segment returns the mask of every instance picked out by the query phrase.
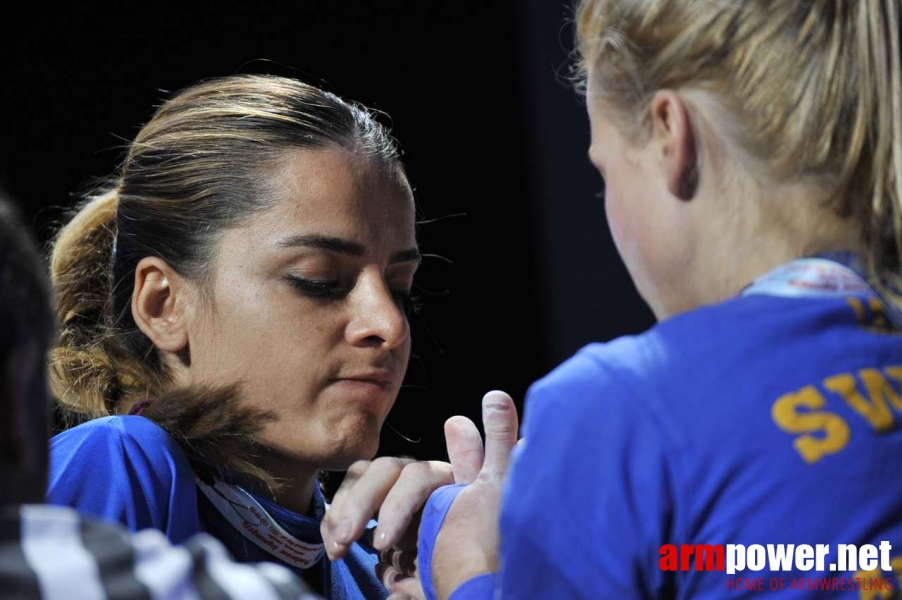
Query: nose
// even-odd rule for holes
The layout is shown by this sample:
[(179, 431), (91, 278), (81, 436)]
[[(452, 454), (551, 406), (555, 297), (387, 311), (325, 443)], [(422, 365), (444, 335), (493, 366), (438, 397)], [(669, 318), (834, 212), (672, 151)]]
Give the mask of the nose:
[(407, 320), (403, 310), (380, 274), (369, 273), (361, 275), (350, 295), (350, 305), (353, 312), (346, 329), (346, 337), (351, 344), (357, 346), (368, 346), (386, 349), (392, 349), (406, 342), (409, 333)]

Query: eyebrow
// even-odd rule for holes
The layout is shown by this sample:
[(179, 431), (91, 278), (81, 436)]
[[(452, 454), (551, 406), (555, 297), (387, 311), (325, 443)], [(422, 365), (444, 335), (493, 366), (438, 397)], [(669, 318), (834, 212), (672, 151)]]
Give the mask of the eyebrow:
[[(366, 252), (366, 247), (359, 243), (336, 237), (315, 234), (294, 236), (281, 240), (275, 245), (279, 248), (308, 247), (356, 257), (363, 256)], [(419, 263), (423, 257), (417, 248), (406, 249), (392, 254), (389, 260), (389, 264), (415, 261)]]

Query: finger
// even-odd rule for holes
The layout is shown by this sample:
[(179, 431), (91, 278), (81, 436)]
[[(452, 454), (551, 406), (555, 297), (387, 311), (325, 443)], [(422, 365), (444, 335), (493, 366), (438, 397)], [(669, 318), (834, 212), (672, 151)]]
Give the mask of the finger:
[(510, 396), (504, 392), (498, 391), (491, 391), (483, 397), (483, 424), (486, 436), (485, 447), (485, 458), (481, 474), (497, 478), (504, 478), (508, 469), (511, 453), (517, 441), (518, 419), (515, 406)]
[(393, 457), (382, 457), (369, 463), (363, 473), (345, 489), (337, 505), (333, 503), (322, 523), (321, 528), (327, 552), (332, 560), (344, 555), (348, 547), (363, 534), (367, 523), (375, 514), (381, 505), (405, 466), (413, 460)]
[(405, 575), (389, 565), (383, 564), (378, 564), (375, 570), (377, 576), (385, 588), (393, 593), (402, 593), (404, 597), (411, 596), (416, 596), (417, 591), (419, 586), (415, 584), (416, 580), (415, 578)]
[(391, 590), (390, 584), (394, 579), (396, 571), (390, 564), (383, 562), (378, 562), (374, 568), (375, 575), (387, 589)]
[(411, 551), (416, 552), (418, 544), (419, 525), (422, 520), (424, 507), (417, 511), (413, 516), (405, 532), (392, 544), (394, 548), (404, 551)]
[(405, 466), (391, 489), (386, 495), (379, 509), (379, 521), (374, 536), (374, 548), (384, 549), (395, 545), (408, 529), (414, 516), (420, 511), (433, 491), (439, 487), (453, 483), (452, 469), (450, 464), (437, 461), (412, 462)]
[(391, 564), (393, 568), (402, 574), (406, 577), (413, 577), (416, 573), (416, 563), (417, 553), (412, 551), (399, 551), (393, 555)]
[(320, 527), (328, 557), (333, 561), (344, 556), (347, 547), (336, 542), (334, 533), (337, 529), (343, 503), (353, 487), (366, 471), (372, 461), (366, 460), (359, 460), (352, 464), (345, 473), (341, 484), (334, 494)]
[(365, 473), (371, 462), (368, 460), (360, 460), (353, 463), (345, 473), (339, 488), (334, 493), (326, 515), (325, 520), (331, 519), (332, 515), (340, 513), (341, 507), (345, 499), (358, 480)]
[(414, 577), (406, 577), (398, 580), (389, 588), (392, 593), (399, 593), (403, 595), (403, 597), (415, 599), (425, 600), (425, 594), (418, 578)]
[(330, 560), (336, 560), (345, 554), (348, 547), (335, 541), (335, 533), (338, 528), (338, 523), (341, 512), (341, 506), (355, 484), (361, 478), (368, 468), (371, 461), (367, 460), (359, 460), (352, 464), (345, 473), (341, 485), (334, 494), (320, 527), (326, 551)]
[(475, 480), (483, 464), (484, 456), (482, 439), (477, 427), (470, 419), (460, 416), (455, 416), (446, 421), (444, 428), (447, 450), (454, 477), (454, 483), (469, 483)]

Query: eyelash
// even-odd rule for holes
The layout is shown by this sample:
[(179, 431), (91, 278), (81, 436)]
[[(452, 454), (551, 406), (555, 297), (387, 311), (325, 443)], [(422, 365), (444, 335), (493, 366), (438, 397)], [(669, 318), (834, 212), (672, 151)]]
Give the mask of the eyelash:
[[(329, 281), (310, 279), (288, 274), (285, 278), (291, 285), (305, 296), (316, 299), (340, 300), (351, 290), (341, 287), (337, 281)], [(406, 291), (392, 290), (392, 295), (396, 303), (408, 317), (419, 312), (422, 307), (422, 303), (420, 297)]]

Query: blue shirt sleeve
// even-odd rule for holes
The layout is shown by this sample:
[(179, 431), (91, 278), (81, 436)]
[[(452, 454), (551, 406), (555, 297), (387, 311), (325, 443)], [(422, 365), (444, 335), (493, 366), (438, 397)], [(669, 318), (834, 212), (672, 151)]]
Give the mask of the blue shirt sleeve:
[(671, 584), (658, 567), (660, 545), (667, 543), (675, 520), (675, 447), (644, 396), (654, 392), (640, 372), (617, 372), (634, 348), (622, 343), (612, 348), (597, 346), (581, 352), (531, 388), (527, 398), (523, 443), (517, 448), (502, 502), (500, 593), (501, 598), (658, 598), (666, 595)]
[[(658, 567), (660, 546), (669, 543), (676, 521), (677, 446), (644, 396), (655, 392), (650, 377), (637, 377), (635, 370), (619, 368), (634, 358), (637, 365), (648, 364), (634, 353), (633, 342), (624, 342), (610, 348), (596, 346), (582, 352), (530, 389), (526, 406), (523, 442), (517, 447), (502, 501), (500, 573), (481, 575), (461, 584), (452, 594), (451, 600), (473, 600), (539, 598), (580, 599), (651, 599), (669, 596), (674, 584)], [(421, 578), (428, 598), (431, 590), (431, 552), (441, 524), (462, 486), (449, 486), (435, 491), (426, 507), (420, 531)]]
[(47, 499), (48, 503), (73, 507), (82, 513), (121, 524), (133, 531), (152, 528), (162, 530), (173, 543), (180, 543), (200, 530), (193, 472), (186, 456), (173, 438), (150, 420), (137, 416), (118, 416), (97, 419), (61, 433), (51, 440), (50, 472)]

